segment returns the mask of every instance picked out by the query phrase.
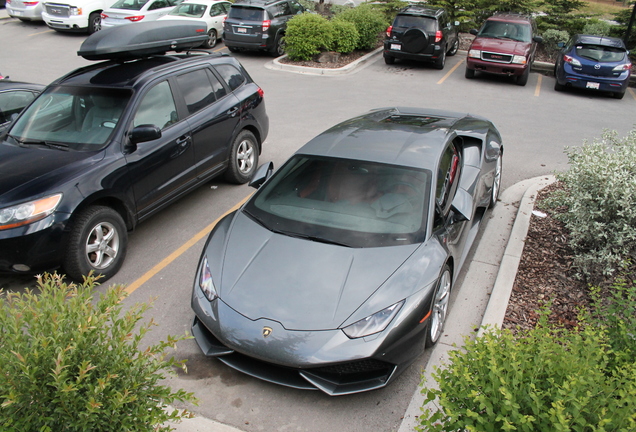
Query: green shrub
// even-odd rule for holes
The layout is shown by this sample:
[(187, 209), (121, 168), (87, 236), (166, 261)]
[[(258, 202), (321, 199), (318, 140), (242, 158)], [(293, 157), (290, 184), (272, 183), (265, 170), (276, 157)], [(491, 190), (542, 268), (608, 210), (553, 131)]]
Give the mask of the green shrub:
[(331, 21), (333, 32), (333, 37), (332, 50), (341, 53), (350, 53), (355, 50), (355, 49), (358, 44), (359, 37), (358, 32), (354, 24), (348, 21), (337, 19)]
[(417, 431), (460, 431), (483, 432), (516, 431), (520, 432), (595, 431), (636, 431), (636, 363), (623, 362), (613, 370), (608, 362), (608, 338), (606, 330), (588, 324), (578, 331), (568, 331), (548, 326), (545, 311), (537, 327), (516, 337), (508, 330), (492, 330), (474, 341), (467, 340), (463, 350), (451, 351), (449, 363), (445, 369), (438, 369), (433, 375), (440, 389), (423, 389), (427, 403), (435, 400), (440, 411), (423, 410)]
[(543, 46), (546, 53), (550, 56), (551, 60), (555, 60), (557, 55), (561, 48), (557, 45), (560, 43), (567, 43), (570, 37), (566, 31), (550, 29), (544, 32), (542, 36), (543, 38)]
[(585, 34), (601, 36), (611, 36), (612, 30), (612, 25), (606, 21), (590, 18), (583, 28), (582, 33)]
[(585, 142), (582, 147), (566, 148), (570, 166), (569, 170), (557, 174), (557, 178), (563, 183), (564, 189), (553, 194), (546, 202), (552, 206), (565, 206), (567, 210), (556, 215), (565, 225), (570, 233), (570, 244), (575, 254), (574, 263), (579, 275), (593, 279), (613, 274), (623, 261), (636, 253), (636, 128), (623, 138), (619, 138), (616, 132), (605, 132), (600, 140), (595, 140), (591, 143)]
[(340, 19), (351, 22), (355, 25), (359, 35), (359, 40), (356, 48), (365, 50), (375, 48), (378, 42), (381, 32), (385, 31), (389, 24), (383, 13), (372, 6), (368, 4), (362, 4), (359, 6), (345, 11), (335, 16)]
[(154, 323), (150, 322), (137, 327), (149, 305), (136, 305), (124, 312), (120, 301), (125, 294), (121, 286), (111, 288), (95, 302), (92, 292), (96, 284), (94, 277), (88, 277), (82, 285), (66, 285), (59, 275), (46, 275), (38, 278), (39, 295), (28, 290), (24, 293), (0, 293), (0, 430), (20, 432), (131, 431), (167, 431), (173, 428), (160, 425), (166, 421), (191, 416), (186, 412), (173, 411), (169, 414), (164, 408), (175, 401), (194, 401), (192, 394), (180, 390), (173, 392), (168, 386), (158, 384), (176, 366), (185, 368), (184, 364), (166, 356), (165, 351), (184, 338), (167, 337), (167, 341), (146, 348), (141, 346), (142, 338)]
[(332, 43), (333, 31), (331, 24), (327, 19), (318, 14), (306, 13), (295, 16), (288, 21), (285, 38), (286, 48), (286, 52), (291, 60), (310, 60), (314, 55), (318, 54), (325, 49), (330, 49)]

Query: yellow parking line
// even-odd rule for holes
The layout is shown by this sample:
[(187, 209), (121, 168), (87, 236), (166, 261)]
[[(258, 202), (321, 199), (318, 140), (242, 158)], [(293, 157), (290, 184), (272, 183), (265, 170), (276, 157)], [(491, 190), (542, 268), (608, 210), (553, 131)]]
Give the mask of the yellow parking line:
[(246, 202), (251, 195), (250, 194), (221, 216), (186, 242), (180, 247), (169, 255), (142, 276), (126, 287), (125, 291), (130, 294), (139, 288), (145, 283), (179, 257), (200, 240), (209, 234), (215, 226), (223, 217), (236, 210)]
[(463, 61), (459, 61), (453, 68), (451, 68), (445, 76), (436, 83), (438, 84), (442, 84), (458, 67), (463, 64)]
[(48, 29), (48, 30), (36, 33), (34, 33), (27, 36), (31, 37), (29, 36), (34, 36), (42, 34), (54, 32), (54, 30), (50, 29)]
[(540, 74), (538, 74), (538, 78), (537, 87), (536, 85), (534, 96), (537, 97), (539, 96), (540, 92), (540, 90), (542, 82), (542, 75)]
[(628, 90), (634, 99), (635, 101), (636, 99), (636, 93), (632, 88), (628, 88)]

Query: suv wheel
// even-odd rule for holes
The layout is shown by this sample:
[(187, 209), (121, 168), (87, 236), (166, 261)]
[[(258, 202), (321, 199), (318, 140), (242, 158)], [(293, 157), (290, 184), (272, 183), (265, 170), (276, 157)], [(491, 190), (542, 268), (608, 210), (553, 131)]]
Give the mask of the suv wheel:
[(516, 84), (520, 86), (525, 86), (527, 83), (529, 77), (530, 67), (531, 66), (528, 66), (522, 75), (518, 76), (516, 79)]
[(446, 56), (446, 52), (444, 49), (441, 54), (435, 62), (434, 65), (436, 69), (443, 69), (445, 65)]
[(284, 55), (285, 51), (285, 42), (283, 36), (279, 35), (278, 35), (275, 40), (274, 46), (270, 52), (272, 56), (277, 57)]
[(429, 39), (427, 33), (423, 30), (419, 28), (409, 28), (404, 34), (402, 38), (402, 46), (404, 50), (409, 53), (414, 53), (414, 54), (422, 52), (427, 48), (429, 43)]
[(225, 179), (229, 182), (237, 184), (244, 184), (250, 180), (258, 164), (258, 145), (255, 137), (249, 130), (243, 130), (236, 138), (233, 143), (230, 153), (229, 164), (228, 168), (225, 174)]
[(395, 62), (395, 58), (393, 56), (385, 55), (384, 54), (384, 58), (385, 64), (390, 65), (394, 64)]
[(466, 67), (465, 72), (465, 78), (470, 79), (474, 78), (475, 74), (475, 70), (470, 68)]
[(95, 275), (101, 275), (106, 280), (115, 275), (123, 263), (127, 247), (127, 231), (123, 220), (119, 213), (109, 207), (101, 206), (94, 206), (86, 209), (78, 215), (69, 234), (67, 250), (64, 258), (63, 267), (68, 276), (74, 280), (81, 281), (84, 276), (93, 271)]
[(89, 35), (90, 34), (92, 34), (100, 30), (101, 30), (101, 14), (97, 12), (94, 12), (89, 15), (88, 28)]
[(449, 56), (453, 56), (458, 52), (459, 46), (459, 38), (456, 38), (453, 44), (447, 54)]

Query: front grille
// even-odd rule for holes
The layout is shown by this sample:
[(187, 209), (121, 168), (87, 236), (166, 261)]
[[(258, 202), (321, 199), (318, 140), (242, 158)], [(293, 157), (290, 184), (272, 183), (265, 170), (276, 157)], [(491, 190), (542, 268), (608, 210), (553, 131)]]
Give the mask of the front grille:
[(337, 364), (328, 366), (306, 369), (309, 372), (324, 379), (341, 384), (345, 384), (376, 379), (388, 379), (395, 366), (392, 364), (373, 359), (366, 359), (362, 360)]
[(483, 51), (482, 54), (482, 60), (487, 61), (502, 63), (511, 63), (512, 61), (512, 55), (498, 53), (488, 52)]
[(65, 5), (45, 3), (46, 11), (49, 15), (59, 17), (63, 17), (67, 18), (70, 17), (70, 10), (69, 6)]

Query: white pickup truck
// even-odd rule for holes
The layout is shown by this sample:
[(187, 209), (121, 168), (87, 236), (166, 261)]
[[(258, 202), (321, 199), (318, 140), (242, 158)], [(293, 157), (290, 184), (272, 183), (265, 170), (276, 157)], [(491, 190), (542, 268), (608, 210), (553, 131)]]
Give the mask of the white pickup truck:
[(52, 0), (45, 2), (42, 14), (42, 18), (49, 27), (58, 31), (66, 31), (87, 32), (91, 34), (101, 29), (101, 12), (105, 9), (109, 8), (117, 0)]

